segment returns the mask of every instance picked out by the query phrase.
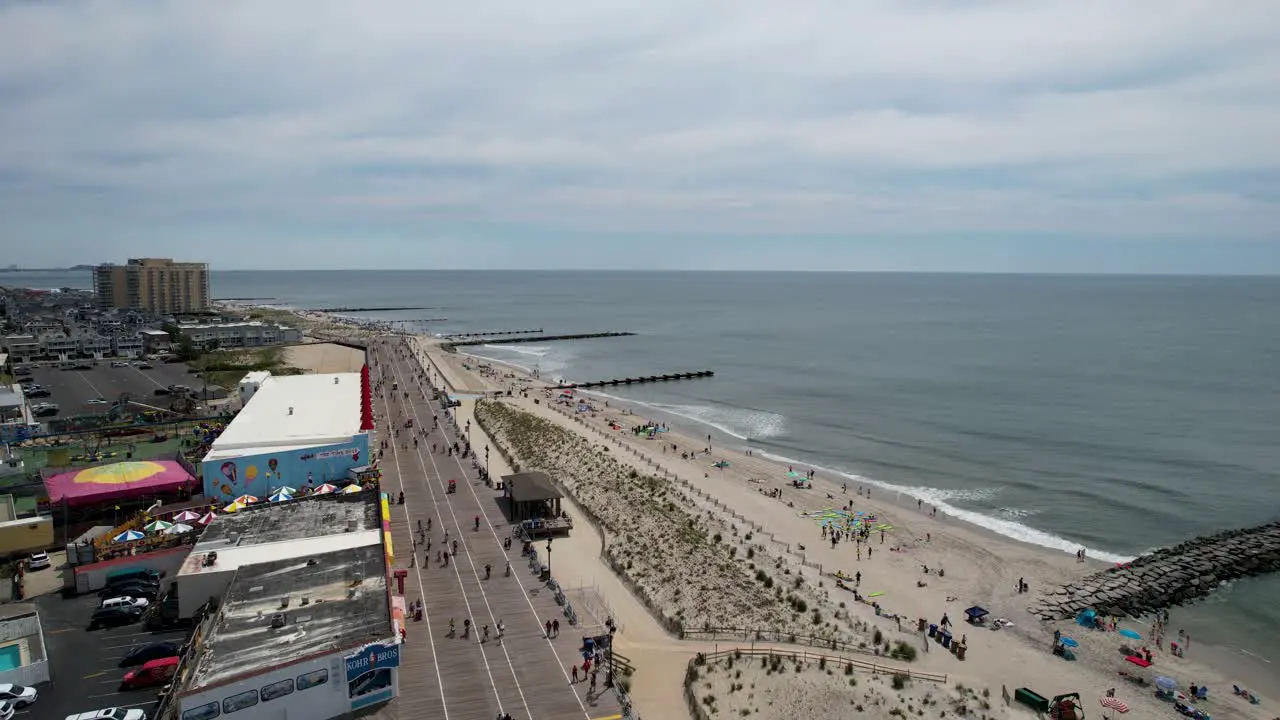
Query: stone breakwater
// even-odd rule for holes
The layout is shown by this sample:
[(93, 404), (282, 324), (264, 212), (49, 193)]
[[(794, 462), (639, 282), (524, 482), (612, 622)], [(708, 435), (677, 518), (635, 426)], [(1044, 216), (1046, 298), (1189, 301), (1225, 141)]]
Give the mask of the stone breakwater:
[(1077, 581), (1054, 589), (1041, 596), (1028, 610), (1044, 620), (1055, 620), (1075, 617), (1082, 610), (1092, 608), (1102, 614), (1139, 617), (1176, 605), (1182, 605), (1203, 598), (1226, 581), (1280, 570), (1280, 521), (1256, 527), (1229, 531), (1198, 538), (1142, 556), (1129, 563), (1085, 576)]

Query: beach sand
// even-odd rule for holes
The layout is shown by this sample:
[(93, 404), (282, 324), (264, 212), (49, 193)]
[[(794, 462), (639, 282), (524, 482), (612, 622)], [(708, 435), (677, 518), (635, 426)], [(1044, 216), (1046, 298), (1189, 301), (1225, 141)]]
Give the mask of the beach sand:
[[(430, 338), (418, 338), (421, 359), (453, 388), (469, 391), (515, 390), (503, 403), (584, 437), (586, 448), (609, 448), (610, 456), (641, 473), (652, 474), (687, 496), (690, 514), (719, 513), (718, 522), (761, 529), (753, 538), (795, 575), (803, 575), (818, 597), (823, 618), (838, 617), (843, 609), (850, 634), (880, 632), (888, 639), (912, 644), (920, 651), (915, 662), (883, 661), (917, 670), (947, 674), (951, 693), (957, 684), (988, 690), (997, 699), (985, 713), (1031, 714), (1015, 706), (1006, 710), (1000, 696), (1026, 686), (1046, 696), (1079, 691), (1089, 712), (1101, 712), (1098, 700), (1109, 687), (1132, 708), (1131, 717), (1173, 716), (1172, 706), (1117, 677), (1126, 666), (1118, 649), (1125, 640), (1115, 633), (1088, 631), (1069, 622), (1043, 623), (1025, 611), (1033, 596), (1014, 591), (1020, 577), (1036, 592), (1099, 568), (1094, 562), (1078, 563), (1073, 556), (1017, 542), (944, 516), (930, 517), (928, 507), (872, 488), (847, 487), (819, 473), (811, 490), (797, 490), (784, 480), (788, 467), (743, 452), (712, 447), (677, 428), (653, 441), (626, 431), (642, 419), (614, 401), (592, 400), (598, 411), (578, 414), (572, 406), (554, 404), (539, 384), (511, 367), (445, 352)], [(687, 661), (696, 653), (748, 644), (739, 638), (680, 640), (668, 634), (601, 558), (600, 546), (579, 507), (568, 506), (577, 524), (570, 539), (556, 546), (555, 571), (565, 585), (591, 585), (624, 628), (618, 642), (637, 667), (632, 696), (645, 717), (686, 717), (682, 687)], [(1210, 687), (1210, 700), (1199, 705), (1216, 718), (1274, 718), (1278, 712), (1274, 697), (1253, 706), (1231, 695), (1231, 684), (1241, 682), (1212, 648), (1191, 647), (1186, 658), (1175, 658), (1155, 649), (1155, 666), (1143, 676), (1161, 674)], [(874, 532), (859, 561), (854, 543), (824, 543), (817, 522), (800, 514), (848, 504), (891, 525), (883, 540)], [(915, 630), (915, 617), (937, 624), (945, 613), (966, 641), (968, 657), (962, 662)], [(876, 593), (883, 612), (903, 615), (902, 629), (835, 585), (834, 572), (862, 573), (861, 592)], [(589, 488), (593, 460), (576, 448), (559, 466), (565, 486)], [(964, 624), (963, 610), (978, 604), (1014, 625), (997, 632)], [(757, 712), (761, 717), (794, 718), (783, 685), (772, 691), (763, 680), (758, 694), (770, 697), (775, 713)], [(1070, 663), (1050, 654), (1054, 628), (1079, 641), (1078, 660)], [(460, 424), (473, 417), (475, 403), (467, 400), (457, 412)], [(1276, 686), (1274, 678), (1253, 683), (1249, 688), (1264, 694)], [(473, 442), (477, 448), (494, 442), (473, 426)], [(494, 453), (490, 470), (500, 476), (506, 464)], [(1147, 634), (1146, 625), (1122, 620), (1121, 625)], [(634, 522), (647, 523), (646, 510), (636, 507)], [(720, 459), (731, 462), (723, 471), (711, 465)], [(744, 598), (715, 604), (731, 609)], [(697, 451), (697, 458), (682, 459), (680, 454)], [(613, 430), (607, 421), (621, 423), (622, 431)], [(781, 489), (781, 500), (766, 494)]]
[(284, 361), (286, 365), (299, 368), (312, 373), (326, 373), (359, 372), (365, 361), (365, 354), (363, 350), (330, 343), (312, 343), (286, 347)]

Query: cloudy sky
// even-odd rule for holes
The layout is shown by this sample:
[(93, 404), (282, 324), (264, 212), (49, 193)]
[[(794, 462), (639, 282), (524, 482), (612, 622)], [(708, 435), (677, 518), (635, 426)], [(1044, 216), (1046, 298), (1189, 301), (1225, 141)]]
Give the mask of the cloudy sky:
[(0, 264), (47, 266), (155, 255), (208, 260), (217, 268), (549, 267), (1241, 272), (1280, 272), (1280, 17), (1275, 0), (1014, 0), (774, 0), (477, 2), (264, 0), (75, 2), (0, 0)]

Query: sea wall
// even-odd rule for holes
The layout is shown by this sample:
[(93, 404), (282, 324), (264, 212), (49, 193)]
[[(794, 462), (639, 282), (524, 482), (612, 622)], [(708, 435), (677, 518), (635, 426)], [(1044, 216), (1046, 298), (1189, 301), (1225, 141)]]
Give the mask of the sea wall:
[(1082, 610), (1092, 608), (1103, 614), (1139, 617), (1172, 606), (1190, 603), (1205, 597), (1227, 581), (1280, 570), (1280, 521), (1263, 525), (1201, 537), (1150, 553), (1125, 564), (1088, 575), (1074, 582), (1053, 589), (1041, 596), (1028, 610), (1045, 620), (1073, 618)]

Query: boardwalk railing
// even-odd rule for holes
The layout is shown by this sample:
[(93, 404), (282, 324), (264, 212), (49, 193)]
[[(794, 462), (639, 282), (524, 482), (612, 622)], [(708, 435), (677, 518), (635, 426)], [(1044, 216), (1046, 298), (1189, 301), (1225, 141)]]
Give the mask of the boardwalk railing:
[(841, 652), (878, 656), (873, 650), (833, 638), (795, 634), (782, 631), (744, 628), (718, 627), (719, 628), (683, 629), (680, 634), (681, 639), (721, 640), (736, 640), (756, 642), (768, 642), (782, 644), (799, 644), (828, 649)]

